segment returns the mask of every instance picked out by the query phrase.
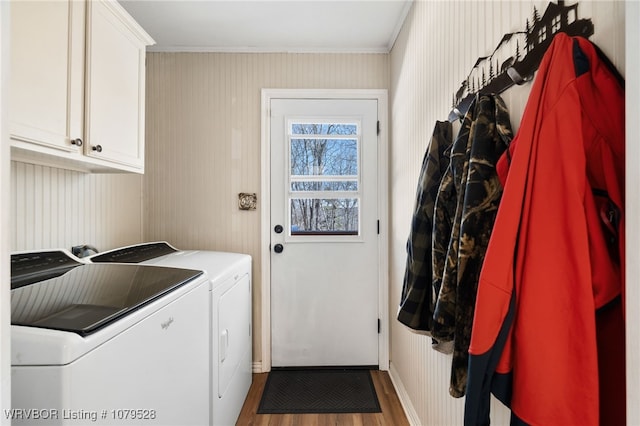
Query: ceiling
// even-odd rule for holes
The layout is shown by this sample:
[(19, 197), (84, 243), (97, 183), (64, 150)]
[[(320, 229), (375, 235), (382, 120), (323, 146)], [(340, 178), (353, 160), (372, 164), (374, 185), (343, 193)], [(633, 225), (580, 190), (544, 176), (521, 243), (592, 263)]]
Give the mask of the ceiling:
[(365, 52), (369, 53), (386, 52), (390, 50), (410, 8), (412, 0), (287, 0), (283, 1), (259, 0), (120, 0), (121, 4), (151, 36), (157, 42), (147, 50), (154, 51), (266, 52)]

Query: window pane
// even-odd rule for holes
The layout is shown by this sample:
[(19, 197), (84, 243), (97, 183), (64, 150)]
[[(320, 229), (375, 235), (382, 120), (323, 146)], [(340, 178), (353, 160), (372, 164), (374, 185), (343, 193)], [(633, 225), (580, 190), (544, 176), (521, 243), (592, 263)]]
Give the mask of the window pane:
[(291, 190), (294, 191), (358, 191), (357, 180), (349, 180), (347, 181), (297, 181), (291, 183)]
[(291, 131), (292, 135), (303, 135), (307, 134), (312, 135), (357, 135), (357, 124), (324, 123), (293, 123)]
[(357, 139), (291, 139), (291, 174), (306, 176), (313, 175), (346, 176), (353, 176), (358, 174), (358, 158)]
[(357, 198), (330, 199), (308, 199), (299, 198), (295, 199), (291, 199), (291, 235), (358, 235), (359, 205)]

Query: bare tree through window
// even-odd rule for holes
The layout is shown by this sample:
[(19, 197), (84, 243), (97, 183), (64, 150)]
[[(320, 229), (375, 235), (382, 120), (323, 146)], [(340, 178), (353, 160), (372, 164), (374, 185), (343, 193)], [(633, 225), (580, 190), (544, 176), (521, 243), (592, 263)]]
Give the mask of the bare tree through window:
[(294, 123), (291, 127), (290, 157), (291, 171), (291, 234), (350, 234), (358, 234), (359, 209), (357, 196), (358, 186), (358, 124), (326, 123)]

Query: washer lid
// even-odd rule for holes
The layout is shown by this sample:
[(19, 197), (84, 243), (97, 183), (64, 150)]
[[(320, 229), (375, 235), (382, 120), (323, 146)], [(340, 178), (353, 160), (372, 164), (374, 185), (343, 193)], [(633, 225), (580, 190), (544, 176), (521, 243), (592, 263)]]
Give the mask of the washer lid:
[(82, 336), (92, 333), (120, 318), (142, 307), (199, 276), (204, 272), (198, 270), (125, 264), (80, 264), (59, 276), (19, 287), (11, 290), (11, 324), (74, 332)]
[(27, 252), (15, 253), (11, 255), (11, 289), (60, 276), (72, 269), (82, 264), (79, 260), (64, 250), (50, 250), (52, 251)]

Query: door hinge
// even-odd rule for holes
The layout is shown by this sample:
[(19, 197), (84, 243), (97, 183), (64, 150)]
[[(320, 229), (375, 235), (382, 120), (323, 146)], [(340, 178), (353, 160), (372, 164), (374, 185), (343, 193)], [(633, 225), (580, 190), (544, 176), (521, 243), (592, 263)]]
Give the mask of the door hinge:
[(377, 319), (377, 329), (379, 335), (381, 332), (381, 320), (379, 319)]
[(377, 135), (380, 135), (380, 122), (378, 119), (377, 124)]
[(381, 221), (377, 220), (377, 233), (379, 236), (380, 232), (380, 222)]

